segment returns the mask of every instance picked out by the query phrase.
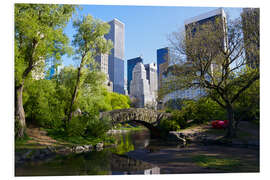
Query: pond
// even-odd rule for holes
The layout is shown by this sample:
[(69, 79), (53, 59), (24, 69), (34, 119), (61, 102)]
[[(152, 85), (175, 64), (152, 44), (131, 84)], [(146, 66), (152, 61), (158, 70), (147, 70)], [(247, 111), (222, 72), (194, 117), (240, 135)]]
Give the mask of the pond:
[(30, 162), (23, 165), (15, 168), (15, 172), (16, 176), (48, 176), (81, 175), (109, 175), (132, 174), (159, 174), (159, 168), (153, 164), (131, 158), (126, 155), (127, 152), (145, 149), (149, 144), (150, 140), (150, 133), (146, 130), (141, 130), (139, 131), (130, 131), (122, 133), (117, 133), (113, 135), (117, 140), (117, 146), (113, 148), (105, 148), (104, 150), (100, 151), (87, 152), (78, 154), (73, 153), (68, 155), (58, 155), (53, 159), (46, 162)]
[[(198, 144), (189, 144), (183, 147), (182, 145), (176, 143), (165, 141), (165, 142), (158, 139), (151, 139), (148, 130), (141, 130), (139, 131), (131, 131), (115, 134), (114, 135), (117, 140), (117, 146), (112, 148), (105, 148), (104, 150), (100, 151), (87, 152), (78, 154), (73, 153), (68, 155), (58, 155), (52, 159), (49, 159), (45, 161), (27, 163), (19, 166), (15, 166), (15, 176), (54, 176), (77, 175), (111, 175), (134, 174), (169, 174), (192, 173), (243, 172), (259, 172), (259, 149), (240, 148), (220, 146), (206, 146)], [(232, 160), (232, 162), (238, 162), (236, 169), (234, 164), (226, 164), (220, 165), (218, 164), (212, 167), (204, 167), (197, 164), (193, 159), (202, 159), (205, 157), (212, 157), (208, 160), (215, 161), (217, 159)], [(210, 164), (215, 162), (209, 162)]]

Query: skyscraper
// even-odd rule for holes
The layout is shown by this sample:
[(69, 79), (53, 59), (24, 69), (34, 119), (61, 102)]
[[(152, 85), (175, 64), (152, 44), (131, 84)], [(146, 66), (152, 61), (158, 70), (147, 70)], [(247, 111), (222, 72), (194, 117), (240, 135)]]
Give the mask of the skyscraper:
[(135, 57), (137, 58), (129, 59), (127, 62), (127, 85), (128, 93), (130, 93), (130, 82), (132, 79), (132, 73), (134, 68), (136, 64), (140, 62), (143, 63), (143, 61), (142, 57)]
[[(224, 12), (223, 8), (218, 8), (218, 9), (199, 15), (186, 20), (185, 23), (185, 32), (187, 40), (191, 40), (191, 44), (188, 44), (191, 46), (186, 45), (187, 50), (190, 50), (187, 48), (192, 47), (192, 37), (194, 37), (197, 32), (202, 29), (202, 25), (210, 23), (221, 23), (220, 26), (214, 26), (222, 29), (216, 29), (217, 31), (222, 33), (221, 36), (223, 38), (221, 46), (226, 49), (226, 43), (227, 39), (226, 34), (227, 27), (226, 26), (227, 21), (225, 12)], [(163, 103), (164, 103), (169, 100), (173, 100), (177, 98), (184, 99), (197, 99), (206, 94), (205, 90), (202, 88), (186, 88), (188, 89), (174, 91), (166, 95), (163, 99)], [(164, 69), (162, 73), (160, 68), (159, 69), (160, 79), (164, 79), (170, 76), (173, 76), (172, 71), (174, 67), (174, 65), (170, 66), (167, 65), (166, 69)], [(221, 69), (220, 68), (219, 62), (212, 62), (210, 71), (213, 73)], [(192, 64), (193, 59), (187, 55), (186, 60), (186, 62), (180, 65), (185, 67), (186, 68), (191, 68), (189, 67), (193, 65)], [(159, 68), (165, 65), (162, 65), (166, 63), (164, 63), (159, 66)], [(193, 51), (196, 53), (197, 49)]]
[(123, 94), (125, 93), (124, 88), (124, 35), (125, 27), (124, 23), (123, 23), (117, 19), (113, 19), (113, 20), (107, 23), (111, 26), (110, 31), (105, 37), (106, 39), (110, 39), (113, 43), (113, 47), (110, 54), (109, 53), (108, 62), (108, 70), (110, 82), (111, 80), (113, 84), (113, 91), (119, 93)]
[(162, 73), (168, 68), (169, 62), (169, 48), (167, 47), (159, 49), (157, 51), (157, 66), (158, 82), (158, 88), (160, 88), (163, 86), (161, 85), (162, 79)]
[(130, 97), (134, 98), (137, 100), (136, 107), (141, 108), (148, 106), (151, 107), (155, 107), (155, 98), (151, 91), (150, 90), (149, 81), (150, 80), (146, 79), (146, 71), (144, 65), (140, 62), (138, 63), (137, 63), (133, 69), (133, 73), (132, 77), (133, 77), (130, 83)]
[[(191, 38), (200, 30), (201, 30), (202, 25), (204, 25), (210, 23), (216, 24), (218, 26), (214, 26), (215, 31), (220, 32), (223, 39), (222, 44), (223, 48), (226, 48), (227, 40), (226, 34), (227, 28), (227, 18), (225, 12), (223, 8), (219, 8), (214, 10), (213, 10), (203, 14), (190, 18), (185, 21), (185, 24), (186, 38), (190, 39)], [(211, 71), (213, 72), (214, 70), (219, 71), (220, 71), (220, 66), (217, 65), (220, 63), (216, 62), (212, 62), (211, 67)], [(188, 62), (193, 60), (189, 57), (187, 57)], [(213, 52), (217, 50), (213, 49)], [(187, 47), (188, 49), (188, 44)]]
[(97, 68), (99, 68), (101, 72), (106, 73), (104, 74), (108, 75), (108, 54), (102, 54), (100, 55), (95, 58), (95, 60), (99, 65), (99, 67)]
[(148, 79), (149, 83), (150, 91), (154, 96), (155, 97), (157, 96), (158, 84), (157, 70), (157, 66), (156, 63), (149, 63), (151, 64), (146, 64), (144, 65), (146, 72), (146, 79)]

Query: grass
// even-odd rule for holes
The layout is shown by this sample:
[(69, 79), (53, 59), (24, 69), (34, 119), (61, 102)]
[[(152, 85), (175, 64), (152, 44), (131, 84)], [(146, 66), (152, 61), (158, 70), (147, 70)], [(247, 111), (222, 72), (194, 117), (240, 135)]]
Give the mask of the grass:
[(195, 155), (197, 156), (193, 156), (192, 159), (196, 164), (202, 167), (217, 169), (221, 170), (230, 171), (234, 171), (237, 166), (241, 165), (241, 164), (239, 160), (230, 158), (222, 158), (213, 156), (199, 155)]
[(133, 126), (126, 123), (127, 124), (119, 124), (118, 127), (112, 129), (115, 130), (128, 130), (137, 131), (145, 129), (145, 127), (141, 126)]
[(54, 139), (58, 141), (61, 141), (67, 143), (67, 146), (78, 145), (94, 145), (100, 142), (103, 142), (105, 146), (106, 145), (113, 144), (115, 140), (114, 139), (113, 137), (107, 136), (106, 135), (102, 137), (92, 137), (74, 136), (68, 136), (64, 133), (62, 132), (58, 132), (52, 129), (44, 129), (48, 132), (48, 136), (49, 136)]

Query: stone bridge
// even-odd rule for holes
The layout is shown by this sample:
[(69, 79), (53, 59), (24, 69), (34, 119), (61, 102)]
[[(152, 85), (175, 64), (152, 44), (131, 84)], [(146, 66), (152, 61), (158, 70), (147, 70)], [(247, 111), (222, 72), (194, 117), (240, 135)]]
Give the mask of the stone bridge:
[(128, 109), (124, 109), (114, 110), (107, 112), (105, 112), (101, 113), (101, 118), (105, 116), (109, 116), (111, 119), (113, 127), (114, 126), (119, 123), (135, 123), (140, 124), (144, 126), (150, 130), (151, 136), (156, 137), (154, 136), (159, 137), (160, 133), (157, 127), (162, 119), (170, 117), (170, 113), (160, 112), (156, 110), (140, 108), (130, 108)]

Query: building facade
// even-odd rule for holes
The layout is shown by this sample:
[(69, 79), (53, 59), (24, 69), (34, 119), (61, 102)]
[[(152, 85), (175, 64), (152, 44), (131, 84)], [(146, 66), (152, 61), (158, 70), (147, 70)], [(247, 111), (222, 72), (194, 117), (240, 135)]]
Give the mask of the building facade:
[(143, 64), (139, 62), (135, 66), (132, 73), (133, 73), (132, 77), (133, 77), (130, 83), (130, 97), (136, 99), (136, 107), (139, 108), (143, 108), (148, 106), (155, 107), (155, 98), (153, 94), (151, 93), (148, 79), (146, 77), (146, 72), (145, 68)]
[[(185, 21), (185, 30), (186, 38), (190, 39), (191, 38), (201, 29), (202, 25), (205, 25), (211, 23), (219, 25), (214, 27), (217, 28), (216, 31), (220, 31), (221, 35), (223, 36), (223, 40), (221, 43), (222, 46), (225, 50), (227, 47), (227, 38), (226, 34), (227, 28), (227, 19), (226, 14), (223, 8), (219, 8), (214, 10), (213, 10), (194, 17), (190, 18)], [(212, 62), (211, 66), (211, 70), (213, 74), (216, 71), (221, 71), (221, 67), (219, 62)], [(192, 61), (192, 58), (188, 57), (187, 58), (188, 61)], [(213, 48), (213, 52), (215, 51)]]
[(106, 39), (110, 39), (113, 43), (113, 47), (108, 57), (108, 69), (109, 79), (113, 84), (113, 91), (118, 93), (125, 94), (124, 87), (124, 43), (125, 27), (124, 23), (123, 23), (117, 19), (113, 19), (113, 20), (107, 23), (111, 26), (110, 31), (105, 37)]
[(130, 94), (130, 83), (132, 79), (132, 74), (134, 73), (132, 73), (134, 68), (137, 63), (143, 63), (143, 61), (142, 57), (135, 57), (137, 58), (129, 59), (127, 62), (127, 86), (128, 94)]
[(169, 48), (167, 47), (163, 48), (161, 48), (157, 50), (157, 66), (158, 82), (158, 88), (161, 88), (162, 86), (162, 73), (168, 68), (169, 64), (169, 59), (170, 57), (169, 52)]
[[(192, 38), (200, 28), (200, 26), (201, 26), (208, 23), (221, 23), (221, 26), (216, 26), (222, 28), (221, 31), (222, 35), (224, 35), (224, 39), (222, 43), (221, 41), (223, 47), (226, 48), (227, 41), (226, 32), (227, 28), (226, 23), (227, 25), (227, 20), (226, 15), (222, 7), (217, 9), (200, 15), (199, 15), (186, 20), (185, 23), (186, 38)], [(172, 92), (165, 95), (162, 101), (163, 104), (170, 100), (181, 99), (195, 99), (195, 100), (205, 95), (206, 95), (206, 93), (205, 89), (201, 88), (188, 88), (190, 89), (181, 90), (177, 90)], [(164, 80), (169, 76), (174, 76), (170, 72), (173, 66), (169, 66), (169, 64), (166, 64), (166, 66), (162, 65), (159, 66), (160, 70), (159, 75), (160, 81), (161, 79), (160, 84), (162, 84), (162, 79), (165, 79)], [(211, 73), (213, 73), (220, 70), (220, 66), (218, 62), (213, 62), (210, 67), (212, 68), (210, 69)], [(191, 61), (193, 61), (191, 57), (185, 57), (187, 58), (186, 63), (182, 64), (183, 65), (192, 65)], [(161, 70), (162, 66), (165, 70)]]
[(156, 63), (149, 63), (151, 64), (146, 64), (144, 65), (146, 72), (146, 78), (149, 82), (150, 92), (155, 96), (153, 97), (157, 97), (158, 85), (157, 67)]

